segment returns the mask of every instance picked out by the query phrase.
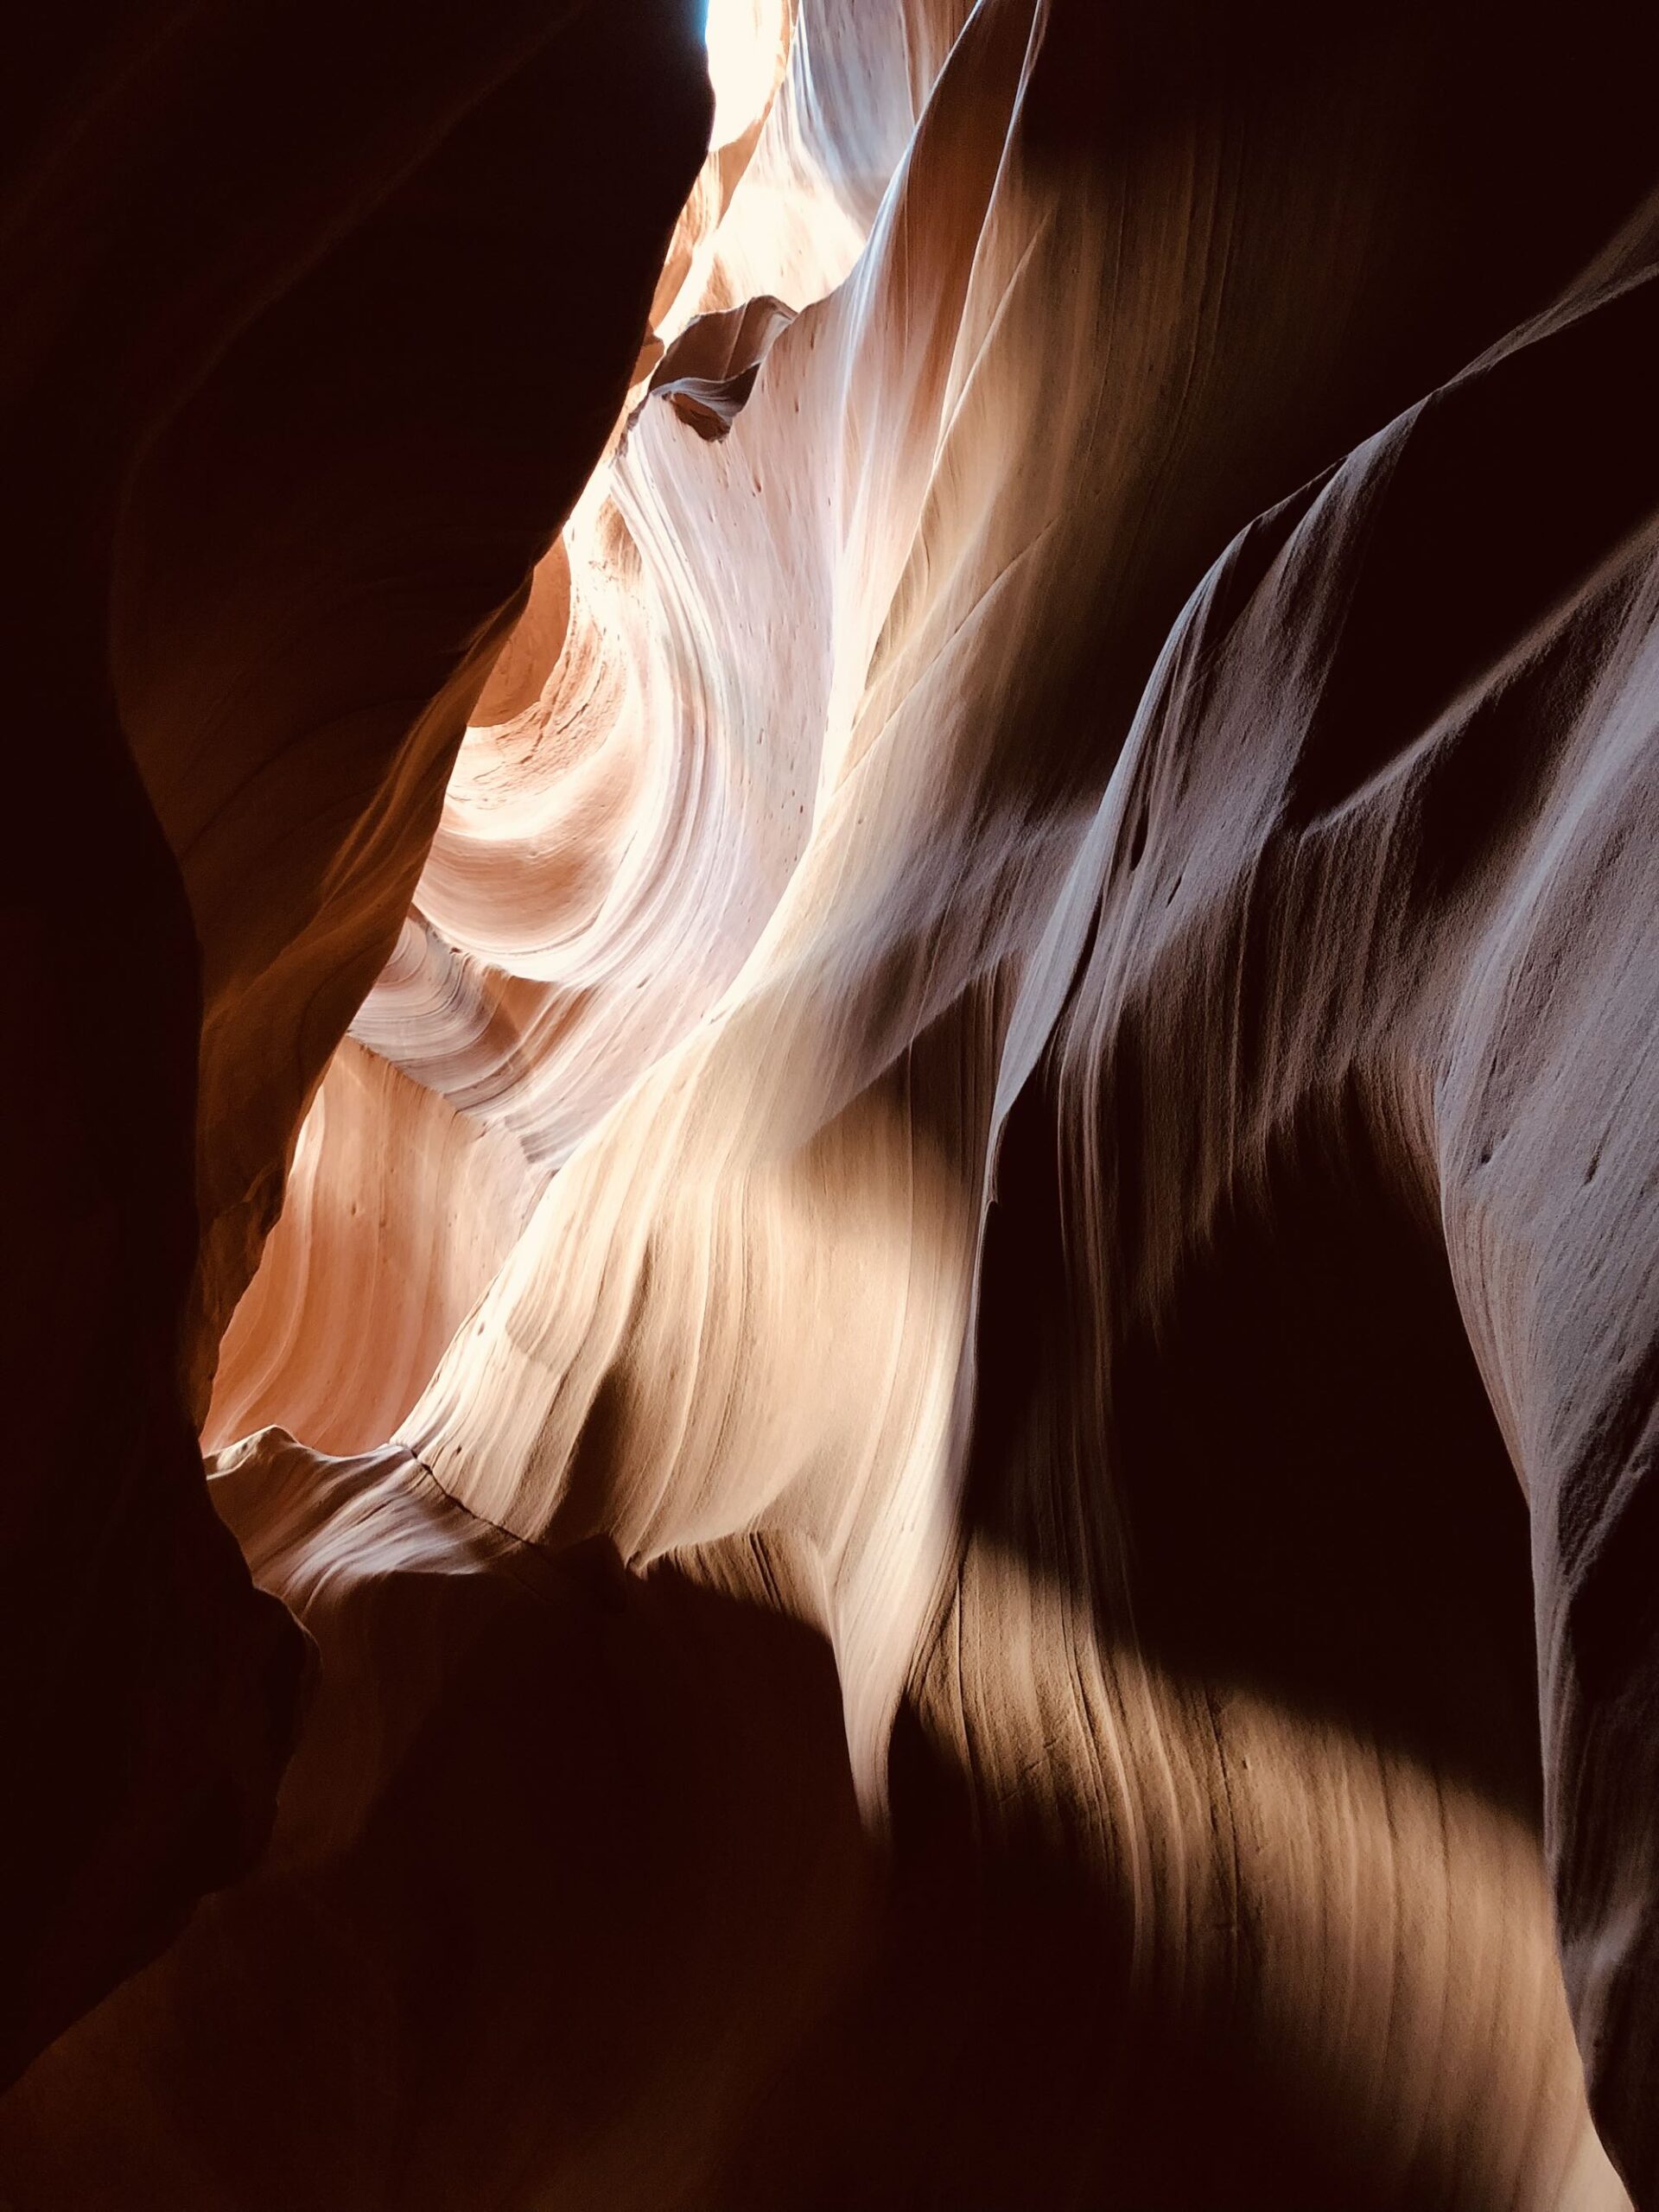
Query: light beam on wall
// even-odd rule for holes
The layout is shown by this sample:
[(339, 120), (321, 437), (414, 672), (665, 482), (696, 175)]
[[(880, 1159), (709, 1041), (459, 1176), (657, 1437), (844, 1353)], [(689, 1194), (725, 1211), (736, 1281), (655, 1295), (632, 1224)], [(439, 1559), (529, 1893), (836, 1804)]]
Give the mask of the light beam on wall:
[(709, 71), (716, 102), (712, 142), (717, 148), (741, 135), (761, 110), (775, 77), (781, 24), (777, 0), (708, 0), (704, 29)]

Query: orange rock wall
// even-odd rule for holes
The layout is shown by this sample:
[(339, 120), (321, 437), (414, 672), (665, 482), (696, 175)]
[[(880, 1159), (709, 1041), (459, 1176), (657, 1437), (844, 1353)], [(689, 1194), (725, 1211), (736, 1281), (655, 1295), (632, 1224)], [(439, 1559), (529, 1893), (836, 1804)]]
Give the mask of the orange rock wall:
[[(129, 738), (188, 894), (204, 960), (196, 1375), (219, 1516), (316, 1643), (319, 1681), (259, 1866), (41, 2057), (0, 2108), (0, 2177), (19, 2209), (165, 2207), (632, 2209), (1607, 2212), (1658, 2202), (1651, 1433), (1659, 1278), (1655, 1169), (1659, 272), (1646, 22), (1602, 1), (1496, 43), (1478, 9), (1099, 9), (1076, 0), (749, 0), (719, 12), (712, 146), (696, 178), (683, 51), (580, 13), (358, 233), (334, 289), (253, 330), (169, 435), (181, 454), (253, 451), (247, 501), (158, 444), (123, 510), (111, 663)], [(486, 210), (531, 208), (509, 283), (471, 268)], [(565, 278), (571, 200), (534, 197), (544, 144), (595, 183)], [(296, 451), (257, 397), (339, 399)], [(468, 311), (422, 346), (434, 290)]]

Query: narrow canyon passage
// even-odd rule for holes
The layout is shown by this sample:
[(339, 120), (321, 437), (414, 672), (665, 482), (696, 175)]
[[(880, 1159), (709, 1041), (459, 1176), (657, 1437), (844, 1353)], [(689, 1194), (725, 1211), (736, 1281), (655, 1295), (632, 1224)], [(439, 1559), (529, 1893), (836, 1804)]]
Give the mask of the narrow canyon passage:
[(1645, 2212), (1659, 2197), (1659, 295), (1658, 22), (1611, 0), (1494, 32), (1473, 0), (1352, 10), (1051, 0), (602, 0), (68, 3), (26, 47), (3, 185), (20, 849), (5, 893), (19, 1059), (8, 1098), (13, 1463), (0, 1559), (10, 1648), (0, 2207), (27, 2212)]

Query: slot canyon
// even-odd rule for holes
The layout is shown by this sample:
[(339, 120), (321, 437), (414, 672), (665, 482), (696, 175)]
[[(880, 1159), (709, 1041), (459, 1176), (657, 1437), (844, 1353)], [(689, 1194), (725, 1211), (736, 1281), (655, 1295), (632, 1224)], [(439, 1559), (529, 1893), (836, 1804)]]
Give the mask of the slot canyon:
[(1506, 13), (1471, 0), (60, 0), (13, 28), (0, 145), (10, 820), (5, 869), (5, 1515), (1, 1528), (0, 2207), (6, 2212), (1659, 2212), (1659, 13), (1624, 0)]

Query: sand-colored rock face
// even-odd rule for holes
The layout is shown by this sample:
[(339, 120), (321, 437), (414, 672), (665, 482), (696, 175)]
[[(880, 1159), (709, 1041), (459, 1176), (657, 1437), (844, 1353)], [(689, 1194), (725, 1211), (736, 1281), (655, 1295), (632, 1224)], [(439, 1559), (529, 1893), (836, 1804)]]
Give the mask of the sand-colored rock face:
[[(721, 11), (712, 149), (691, 181), (682, 41), (579, 15), (512, 91), (600, 175), (563, 349), (543, 346), (531, 268), (487, 280), (389, 412), (373, 380), (478, 242), (486, 211), (533, 201), (526, 135), (456, 124), (425, 192), (367, 223), (333, 299), (366, 366), (304, 451), (239, 430), (277, 373), (302, 397), (334, 321), (302, 306), (177, 416), (178, 451), (255, 454), (241, 506), (156, 443), (122, 513), (114, 692), (169, 849), (121, 817), (111, 849), (187, 891), (203, 953), (202, 1255), (189, 1352), (223, 1522), (315, 1641), (320, 1679), (262, 1863), (42, 2055), (0, 2107), (0, 2184), (18, 2210), (938, 2212), (1604, 2212), (1659, 2203), (1659, 1750), (1651, 1422), (1658, 1322), (1659, 222), (1647, 103), (1659, 31), (1609, 3), (1494, 47), (1483, 10), (1133, 10), (1065, 0), (749, 0)], [(131, 1108), (183, 1174), (190, 1100), (155, 1077)], [(168, 1339), (186, 1306), (176, 1223)]]

